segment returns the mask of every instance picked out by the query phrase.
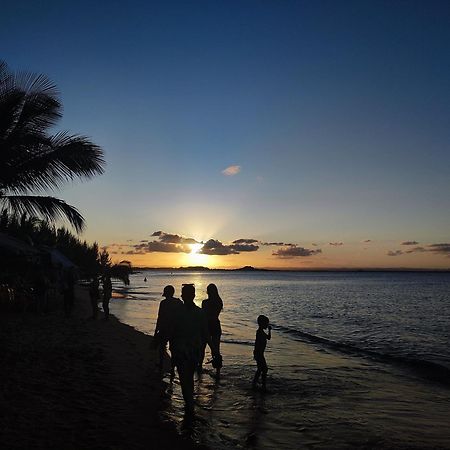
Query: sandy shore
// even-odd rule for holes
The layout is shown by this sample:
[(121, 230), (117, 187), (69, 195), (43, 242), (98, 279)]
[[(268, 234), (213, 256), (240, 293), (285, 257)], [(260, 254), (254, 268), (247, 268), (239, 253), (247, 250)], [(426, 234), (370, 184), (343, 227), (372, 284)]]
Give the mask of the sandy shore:
[(176, 434), (173, 428), (157, 419), (161, 393), (161, 384), (154, 370), (154, 352), (150, 350), (152, 338), (141, 333), (111, 317), (109, 321), (89, 319), (90, 309), (87, 293), (83, 288), (78, 288), (76, 305), (73, 316), (67, 320), (60, 311), (44, 315), (3, 314), (0, 318), (0, 440), (3, 448), (8, 449), (137, 449), (194, 448), (194, 443)]

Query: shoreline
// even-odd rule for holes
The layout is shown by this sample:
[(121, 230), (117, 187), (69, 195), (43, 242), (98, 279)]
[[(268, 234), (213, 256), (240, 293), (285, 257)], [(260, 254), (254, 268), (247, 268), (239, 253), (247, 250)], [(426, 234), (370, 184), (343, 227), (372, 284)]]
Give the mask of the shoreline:
[(111, 316), (108, 322), (102, 319), (92, 320), (87, 289), (77, 286), (73, 316), (66, 319), (60, 310), (43, 315), (29, 314), (3, 314), (0, 318), (0, 379), (2, 387), (0, 394), (0, 408), (3, 413), (0, 422), (0, 433), (3, 445), (10, 450), (30, 448), (39, 449), (127, 449), (191, 449), (207, 448), (177, 434), (175, 426), (160, 420), (159, 413), (163, 393), (160, 379), (154, 368), (155, 352), (151, 350), (152, 338)]

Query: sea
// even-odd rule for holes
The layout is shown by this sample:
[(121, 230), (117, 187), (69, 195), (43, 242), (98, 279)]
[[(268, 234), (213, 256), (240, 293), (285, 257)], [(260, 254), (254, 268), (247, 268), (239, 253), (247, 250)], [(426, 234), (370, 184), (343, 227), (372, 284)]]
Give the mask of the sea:
[[(178, 378), (171, 380), (168, 375), (163, 378), (161, 420), (172, 423), (182, 435), (216, 449), (235, 448), (271, 449), (324, 448), (450, 448), (450, 273), (418, 272), (336, 272), (232, 271), (148, 271), (133, 273), (129, 287), (115, 282), (111, 311), (122, 321), (149, 335), (153, 335), (163, 286), (173, 284), (179, 297), (182, 283), (195, 283), (197, 305), (206, 298), (206, 286), (215, 283), (225, 305), (220, 317), (223, 332), (221, 347), (224, 363), (221, 380), (214, 379), (212, 367), (207, 365), (205, 372), (196, 382), (196, 415), (192, 420), (183, 416), (183, 404)], [(272, 338), (268, 343), (266, 354), (269, 370), (266, 393), (251, 390), (251, 381), (256, 368), (252, 353), (257, 326), (256, 319), (261, 314), (268, 316), (272, 326)]]

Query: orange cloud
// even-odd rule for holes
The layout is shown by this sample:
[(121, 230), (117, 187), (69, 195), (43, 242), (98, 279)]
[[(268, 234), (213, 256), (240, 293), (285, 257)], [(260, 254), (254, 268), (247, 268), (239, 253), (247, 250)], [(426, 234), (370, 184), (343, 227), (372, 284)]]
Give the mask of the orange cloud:
[(227, 176), (233, 176), (237, 174), (241, 171), (241, 166), (237, 165), (231, 165), (222, 171), (222, 175), (223, 174)]

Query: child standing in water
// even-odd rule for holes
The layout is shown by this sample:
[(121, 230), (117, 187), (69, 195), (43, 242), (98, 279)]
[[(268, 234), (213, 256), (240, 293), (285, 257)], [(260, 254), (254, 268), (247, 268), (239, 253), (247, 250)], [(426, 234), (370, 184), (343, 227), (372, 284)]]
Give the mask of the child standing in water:
[[(256, 389), (259, 378), (261, 375), (262, 385), (262, 390), (266, 392), (266, 379), (268, 368), (265, 358), (264, 353), (266, 347), (267, 341), (271, 339), (271, 328), (269, 324), (269, 318), (263, 315), (259, 315), (257, 319), (258, 327), (259, 325), (256, 335), (254, 350), (254, 358), (257, 364), (257, 369), (253, 381), (252, 385), (253, 389)], [(266, 335), (265, 329), (268, 329), (268, 333)]]

